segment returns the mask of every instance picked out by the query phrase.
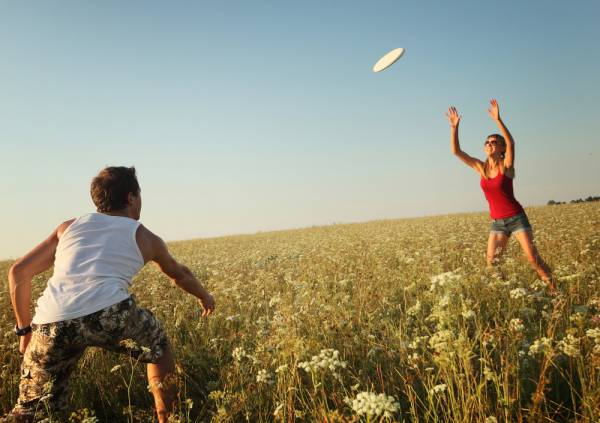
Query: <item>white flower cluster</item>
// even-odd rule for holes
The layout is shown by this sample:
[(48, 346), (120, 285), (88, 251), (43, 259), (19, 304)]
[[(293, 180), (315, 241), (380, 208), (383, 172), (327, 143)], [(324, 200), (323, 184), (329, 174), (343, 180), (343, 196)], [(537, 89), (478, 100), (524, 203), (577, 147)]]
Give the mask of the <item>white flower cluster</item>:
[(408, 315), (415, 316), (419, 314), (419, 313), (422, 309), (422, 305), (420, 301), (418, 299), (415, 304), (412, 307), (408, 308), (407, 313)]
[(571, 357), (580, 357), (580, 339), (576, 337), (569, 333), (568, 335), (558, 342), (558, 346), (561, 351), (567, 355)]
[(525, 327), (523, 321), (519, 318), (515, 318), (510, 320), (509, 327), (511, 332), (522, 333), (525, 329)]
[(431, 277), (431, 282), (430, 291), (434, 292), (436, 288), (441, 287), (450, 283), (456, 281), (460, 279), (460, 275), (452, 271), (450, 271)]
[(273, 374), (265, 369), (262, 369), (258, 371), (256, 378), (257, 383), (263, 383), (261, 384), (271, 385), (275, 383), (273, 376)]
[(516, 288), (512, 290), (511, 290), (509, 294), (512, 299), (519, 299), (524, 298), (527, 294), (527, 290), (526, 290), (523, 288)]
[(463, 318), (467, 319), (468, 320), (475, 318), (476, 315), (474, 311), (472, 310), (465, 310), (467, 311), (463, 311), (462, 314)]
[(595, 345), (593, 349), (593, 353), (596, 354), (600, 355), (600, 328), (596, 328), (594, 329), (589, 329), (586, 331), (586, 335), (594, 340)]
[(496, 373), (491, 369), (489, 367), (485, 366), (483, 371), (486, 381), (494, 381), (496, 378)]
[(447, 385), (445, 384), (438, 384), (429, 390), (429, 393), (432, 395), (439, 394), (445, 392), (447, 389)]
[(454, 337), (452, 331), (448, 330), (442, 330), (433, 334), (428, 341), (430, 348), (439, 354), (449, 353), (453, 352), (453, 339)]
[(429, 338), (429, 336), (417, 336), (409, 343), (408, 348), (409, 348), (413, 350), (417, 350), (426, 345)]
[(586, 316), (584, 313), (576, 312), (569, 317), (570, 322), (577, 326), (582, 326), (585, 324)]
[(442, 296), (439, 301), (438, 303), (441, 308), (446, 308), (450, 303), (450, 297), (447, 293), (446, 295)]
[(592, 338), (597, 342), (599, 342), (600, 340), (600, 328), (596, 328), (592, 329), (589, 329), (586, 331), (586, 335), (591, 338)]
[(532, 283), (530, 284), (530, 288), (536, 291), (542, 291), (546, 289), (547, 288), (547, 284), (543, 281), (539, 279), (537, 279)]
[(247, 354), (243, 347), (237, 347), (233, 350), (232, 355), (232, 357), (238, 362), (240, 362), (243, 358), (247, 356)]
[(386, 395), (382, 393), (378, 394), (370, 392), (361, 392), (350, 402), (348, 398), (347, 400), (351, 405), (354, 412), (361, 416), (365, 415), (369, 417), (383, 416), (385, 418), (391, 418), (394, 414), (400, 410), (400, 405), (395, 398), (396, 397)]
[(529, 348), (528, 355), (533, 356), (537, 355), (537, 354), (549, 352), (552, 348), (552, 339), (546, 337), (542, 337), (542, 338), (535, 340), (533, 344)]
[(346, 362), (339, 359), (340, 353), (334, 349), (322, 349), (319, 355), (312, 357), (310, 361), (306, 361), (298, 363), (298, 367), (303, 369), (308, 373), (320, 370), (329, 370), (337, 377), (339, 369), (346, 368), (347, 364)]

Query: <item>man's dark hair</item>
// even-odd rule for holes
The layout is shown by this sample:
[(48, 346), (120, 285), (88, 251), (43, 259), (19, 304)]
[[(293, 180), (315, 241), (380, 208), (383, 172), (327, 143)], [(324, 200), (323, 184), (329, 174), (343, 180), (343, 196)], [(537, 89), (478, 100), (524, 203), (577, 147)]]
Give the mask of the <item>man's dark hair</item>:
[(97, 212), (111, 212), (125, 209), (128, 203), (128, 194), (131, 193), (137, 197), (140, 193), (140, 189), (136, 175), (135, 167), (124, 167), (107, 167), (101, 171), (92, 181), (90, 191), (92, 199), (97, 208)]

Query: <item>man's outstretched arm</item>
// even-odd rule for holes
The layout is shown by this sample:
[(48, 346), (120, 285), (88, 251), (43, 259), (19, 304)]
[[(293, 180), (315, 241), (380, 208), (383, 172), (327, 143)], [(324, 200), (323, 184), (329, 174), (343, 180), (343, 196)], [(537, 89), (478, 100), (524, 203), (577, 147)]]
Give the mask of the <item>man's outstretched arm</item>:
[(215, 303), (213, 296), (208, 292), (194, 275), (188, 267), (176, 261), (171, 255), (164, 241), (159, 237), (148, 231), (149, 235), (152, 252), (152, 256), (151, 261), (154, 261), (167, 276), (172, 279), (173, 283), (182, 289), (198, 298), (199, 302), (203, 309), (202, 316), (208, 316), (214, 311)]

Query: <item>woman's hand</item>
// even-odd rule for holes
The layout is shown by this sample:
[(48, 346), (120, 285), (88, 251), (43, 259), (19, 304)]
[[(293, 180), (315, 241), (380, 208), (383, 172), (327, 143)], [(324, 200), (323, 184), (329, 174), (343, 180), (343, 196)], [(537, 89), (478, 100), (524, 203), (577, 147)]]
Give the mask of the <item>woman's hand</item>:
[(490, 107), (488, 110), (488, 112), (491, 118), (497, 123), (500, 119), (499, 107), (497, 102), (495, 99), (491, 99), (490, 102)]
[(458, 113), (456, 108), (453, 106), (451, 106), (446, 114), (447, 117), (449, 121), (451, 127), (458, 127), (461, 117)]

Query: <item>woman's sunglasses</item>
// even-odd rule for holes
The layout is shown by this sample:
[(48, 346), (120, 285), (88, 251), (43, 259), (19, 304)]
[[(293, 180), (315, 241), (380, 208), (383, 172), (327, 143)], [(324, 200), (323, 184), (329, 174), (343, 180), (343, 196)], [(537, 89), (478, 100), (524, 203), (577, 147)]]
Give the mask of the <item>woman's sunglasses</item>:
[(498, 141), (496, 140), (486, 140), (484, 143), (485, 146), (489, 145), (492, 146), (496, 146), (498, 143)]

